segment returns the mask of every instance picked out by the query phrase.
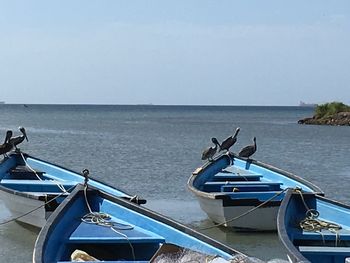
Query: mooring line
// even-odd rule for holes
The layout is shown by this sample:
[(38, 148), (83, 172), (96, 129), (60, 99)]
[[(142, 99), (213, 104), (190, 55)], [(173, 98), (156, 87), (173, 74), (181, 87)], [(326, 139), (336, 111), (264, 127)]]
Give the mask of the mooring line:
[(285, 192), (289, 189), (294, 189), (292, 188), (285, 188), (283, 191), (279, 192), (273, 196), (257, 206), (253, 208), (248, 210), (240, 215), (237, 216), (231, 219), (225, 221), (221, 223), (215, 224), (212, 226), (204, 228), (200, 228), (199, 230), (206, 230), (221, 226), (231, 222), (249, 214), (259, 208), (263, 206), (274, 199), (275, 198)]
[[(61, 193), (50, 200), (35, 208), (21, 215), (2, 222), (0, 222), (0, 226), (17, 220), (32, 213), (48, 204), (52, 202), (63, 195), (67, 193), (66, 192), (62, 192), (64, 193)], [(73, 186), (67, 190), (67, 192), (71, 191), (75, 186), (75, 185)]]

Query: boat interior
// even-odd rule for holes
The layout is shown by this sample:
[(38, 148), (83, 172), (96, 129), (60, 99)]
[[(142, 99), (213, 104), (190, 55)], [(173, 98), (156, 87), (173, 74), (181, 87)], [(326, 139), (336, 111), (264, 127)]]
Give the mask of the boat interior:
[[(249, 170), (241, 169), (237, 167), (231, 166), (215, 173), (204, 182), (199, 188), (199, 190), (209, 193), (224, 193), (234, 199), (247, 198), (253, 196), (263, 201), (268, 199), (282, 191), (283, 182), (267, 181), (263, 175)], [(283, 196), (281, 197), (276, 197), (276, 199), (281, 200)]]
[[(71, 202), (57, 215), (53, 222), (47, 222), (51, 230), (44, 230), (48, 233), (48, 238), (45, 242), (44, 254), (45, 262), (50, 262), (52, 261), (62, 263), (71, 262), (71, 255), (77, 250), (86, 252), (89, 255), (101, 261), (110, 262), (150, 262), (151, 258), (155, 255), (162, 245), (166, 243), (179, 244), (185, 244), (190, 247), (193, 246), (208, 246), (207, 251), (210, 251), (209, 245), (195, 241), (193, 237), (188, 236), (181, 231), (175, 230), (166, 224), (158, 222), (142, 213), (129, 209), (124, 206), (100, 196), (98, 193), (88, 192), (86, 200), (82, 190), (75, 199)], [(83, 219), (89, 214), (87, 203), (91, 206), (91, 210), (100, 213), (108, 213), (108, 223), (105, 222), (100, 224), (94, 220), (90, 223)], [(215, 249), (211, 248), (213, 253), (215, 253)], [(51, 258), (54, 254), (56, 258)]]
[[(293, 194), (293, 198), (289, 204), (288, 208), (285, 212), (285, 222), (288, 232), (289, 238), (293, 244), (306, 258), (310, 258), (314, 262), (324, 262), (325, 256), (329, 257), (333, 257), (334, 262), (338, 262), (335, 258), (341, 258), (340, 262), (344, 262), (345, 258), (350, 254), (350, 229), (349, 225), (350, 219), (350, 209), (344, 206), (340, 206), (331, 202), (325, 201), (325, 199), (311, 194), (304, 194), (302, 199), (298, 194)], [(311, 221), (305, 221), (307, 212), (310, 209), (318, 212), (319, 216)], [(316, 228), (312, 226), (313, 229), (309, 229), (309, 224), (316, 224)], [(318, 224), (322, 224), (322, 229), (318, 229)], [(307, 229), (303, 227), (308, 227)]]
[(19, 156), (12, 156), (8, 159), (4, 161), (6, 162), (1, 166), (0, 177), (1, 175), (0, 185), (12, 190), (26, 193), (30, 193), (34, 195), (44, 193), (56, 194), (60, 194), (68, 189), (72, 190), (75, 184), (74, 182), (64, 181), (57, 181), (55, 177), (46, 172), (33, 168), (25, 163)]

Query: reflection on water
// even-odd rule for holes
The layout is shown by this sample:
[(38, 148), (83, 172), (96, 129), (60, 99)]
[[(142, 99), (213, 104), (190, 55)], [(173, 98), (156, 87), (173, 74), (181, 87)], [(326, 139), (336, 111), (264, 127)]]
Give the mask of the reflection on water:
[[(12, 222), (5, 225), (0, 225), (0, 238), (1, 242), (0, 257), (0, 262), (20, 262), (27, 263), (31, 261), (32, 253), (34, 245), (38, 232), (38, 230), (31, 227), (27, 227), (19, 224), (15, 222)], [(2, 202), (0, 202), (0, 223), (10, 219), (11, 217), (10, 213), (4, 206)]]

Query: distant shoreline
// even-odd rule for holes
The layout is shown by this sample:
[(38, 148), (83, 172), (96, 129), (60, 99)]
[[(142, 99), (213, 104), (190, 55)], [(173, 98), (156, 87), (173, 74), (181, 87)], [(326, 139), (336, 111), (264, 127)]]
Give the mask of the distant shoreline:
[(26, 106), (30, 107), (31, 106), (126, 106), (149, 107), (264, 107), (269, 108), (273, 107), (286, 108), (314, 108), (310, 106), (302, 107), (304, 106), (294, 105), (230, 105), (202, 104), (204, 105), (198, 104), (110, 104), (88, 103), (4, 103), (5, 105), (22, 106), (26, 107)]
[(302, 119), (297, 122), (300, 124), (322, 125), (343, 126), (350, 126), (350, 106), (346, 105), (341, 102), (332, 102), (316, 106), (313, 117), (309, 117)]

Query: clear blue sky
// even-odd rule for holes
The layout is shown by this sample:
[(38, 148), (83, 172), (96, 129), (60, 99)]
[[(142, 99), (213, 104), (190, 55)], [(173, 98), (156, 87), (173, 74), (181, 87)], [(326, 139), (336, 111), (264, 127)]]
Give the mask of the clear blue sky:
[(97, 1), (64, 0), (54, 1), (0, 0), (0, 100), (9, 103), (53, 103), (140, 104), (146, 103), (161, 104), (228, 105), (296, 105), (301, 101), (319, 103), (339, 100), (350, 105), (350, 0), (329, 1), (315, 0), (274, 1), (264, 0), (228, 1), (182, 0), (171, 1), (157, 0), (138, 1), (124, 0)]

